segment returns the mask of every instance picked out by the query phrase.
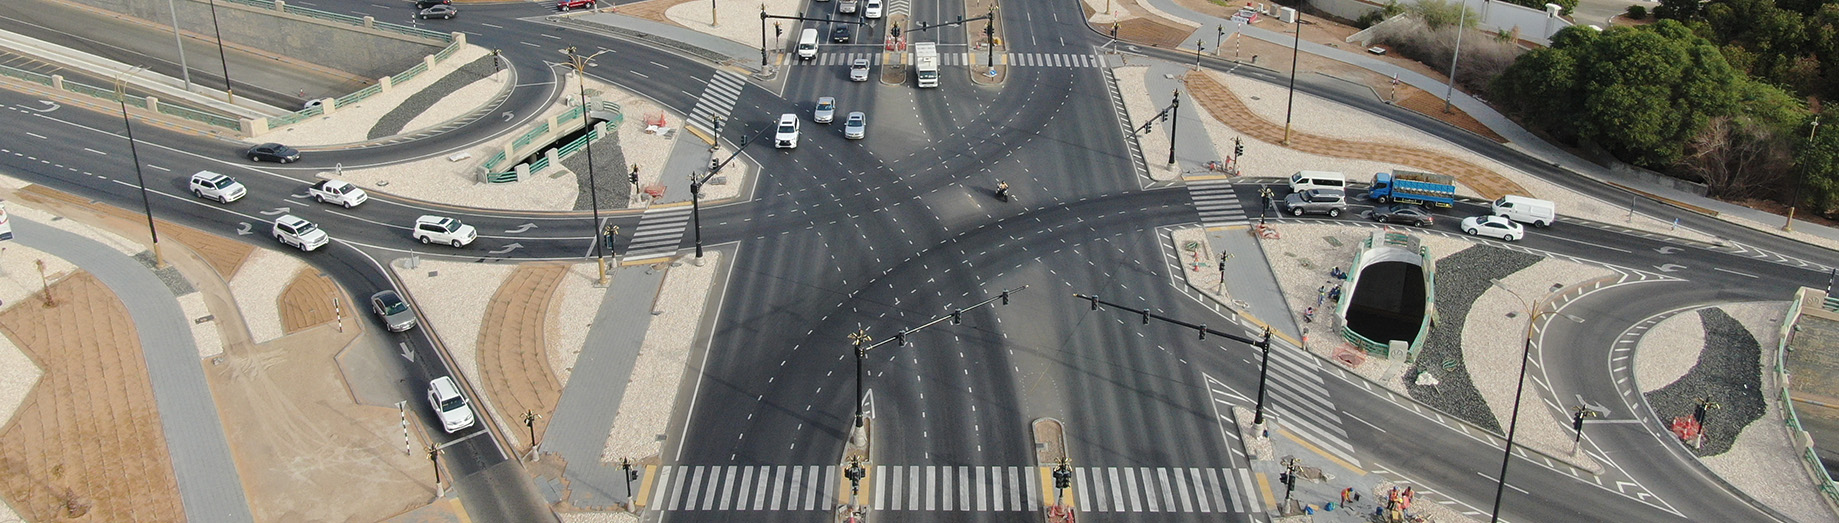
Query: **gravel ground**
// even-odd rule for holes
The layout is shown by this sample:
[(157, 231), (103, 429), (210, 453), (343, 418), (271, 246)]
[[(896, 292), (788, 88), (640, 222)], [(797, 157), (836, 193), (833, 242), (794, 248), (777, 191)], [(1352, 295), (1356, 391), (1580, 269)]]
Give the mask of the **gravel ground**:
[[(1682, 212), (1670, 210), (1659, 216), (1638, 215), (1629, 221), (1626, 202), (1607, 202), (1579, 195), (1475, 154), (1429, 134), (1326, 99), (1298, 93), (1293, 119), (1293, 129), (1316, 135), (1354, 140), (1410, 146), (1434, 151), (1470, 162), (1502, 175), (1526, 188), (1533, 197), (1555, 201), (1561, 214), (1642, 230), (1704, 241), (1715, 240), (1712, 236), (1685, 229), (1674, 230), (1671, 223), (1673, 216)], [(1351, 182), (1370, 183), (1373, 173), (1415, 167), (1317, 156), (1301, 153), (1278, 145), (1246, 138), (1246, 154), (1241, 160), (1243, 172), (1250, 176), (1286, 176), (1298, 170), (1333, 170), (1345, 173)], [(1269, 120), (1281, 122), (1285, 119), (1287, 87), (1217, 72), (1207, 72), (1211, 77), (1231, 89), (1252, 111)], [(1242, 134), (1209, 117), (1210, 135), (1219, 150), (1230, 150), (1232, 138)], [(1477, 196), (1473, 190), (1459, 186), (1458, 195)], [(1646, 203), (1641, 208), (1652, 211), (1653, 203)]]
[(592, 180), (587, 176), (589, 155), (584, 150), (562, 160), (562, 166), (574, 174), (577, 181), (577, 196), (573, 206), (573, 210), (589, 210), (593, 203), (589, 197), (591, 184), (597, 188), (600, 209), (620, 209), (629, 207), (633, 190), (628, 178), (631, 166), (626, 162), (619, 140), (619, 133), (610, 133), (591, 144), (594, 176)]
[(1694, 452), (1699, 456), (1713, 456), (1726, 453), (1742, 429), (1766, 414), (1761, 387), (1761, 353), (1758, 340), (1745, 329), (1744, 325), (1720, 309), (1708, 308), (1696, 311), (1705, 331), (1704, 348), (1696, 364), (1684, 376), (1662, 388), (1645, 394), (1649, 405), (1661, 420), (1692, 415), (1698, 398), (1708, 397), (1718, 406), (1709, 411), (1704, 422), (1704, 441), (1702, 447)]
[(545, 340), (549, 340), (548, 352), (549, 362), (560, 384), (565, 387), (576, 360), (584, 347), (589, 327), (606, 295), (606, 289), (594, 286), (598, 276), (598, 267), (595, 262), (573, 264), (555, 291), (553, 312), (546, 320)]
[(695, 336), (713, 280), (722, 264), (720, 250), (706, 253), (702, 266), (679, 262), (673, 263), (663, 283), (654, 306), (656, 310), (647, 331), (601, 457), (602, 463), (617, 463), (621, 457), (645, 458), (659, 455), (671, 413), (675, 405), (680, 384), (685, 375)]
[[(399, 134), (413, 120), (445, 98), (448, 94), (493, 75), (496, 71), (495, 63), (498, 59), (489, 53), (456, 68), (431, 84), (412, 95), (378, 119), (367, 134), (367, 141)], [(469, 111), (477, 107), (466, 107)]]
[[(1463, 368), (1500, 427), (1510, 423), (1526, 323), (1525, 305), (1512, 294), (1482, 280), (1483, 291), (1468, 311), (1464, 322), (1449, 325), (1461, 329), (1461, 348)], [(1569, 412), (1552, 412), (1543, 399), (1542, 389), (1532, 386), (1522, 395), (1516, 443), (1554, 456), (1568, 456), (1573, 464), (1599, 472), (1602, 466), (1585, 453), (1572, 454), (1572, 434), (1567, 428)], [(1531, 299), (1542, 299), (1554, 289), (1617, 274), (1607, 269), (1556, 259), (1540, 259), (1536, 264), (1500, 279), (1503, 285)], [(1529, 378), (1538, 377), (1539, 368), (1528, 368)], [(1560, 401), (1568, 407), (1574, 402)]]
[[(715, 11), (716, 25), (711, 25), (711, 3), (690, 1), (670, 7), (664, 13), (668, 19), (690, 29), (730, 40), (756, 48), (762, 42), (760, 8), (774, 15), (796, 16), (804, 4), (797, 0), (761, 0), (749, 2), (732, 2)], [(781, 21), (787, 24), (784, 39), (788, 41), (796, 39), (795, 22)], [(826, 13), (811, 12), (808, 16), (820, 18)], [(818, 3), (819, 8), (836, 9)], [(766, 30), (771, 32), (771, 27), (767, 25)]]
[[(332, 114), (306, 120), (287, 126), (271, 130), (267, 133), (247, 139), (251, 142), (280, 142), (295, 146), (313, 146), (349, 143), (366, 140), (365, 134), (394, 109), (453, 71), (484, 56), (489, 56), (489, 50), (476, 45), (465, 45), (447, 59), (407, 82), (392, 86), (390, 90), (372, 96), (352, 106), (340, 108)], [(472, 104), (483, 103), (487, 98)]]
[[(677, 128), (682, 122), (681, 116), (667, 111), (650, 100), (631, 93), (607, 93), (607, 98), (621, 105), (626, 122), (619, 127), (617, 142), (621, 147), (621, 153), (624, 159), (622, 173), (628, 172), (632, 164), (640, 166), (640, 187), (662, 184), (663, 169), (678, 139), (689, 135), (679, 128), (668, 136), (645, 132), (647, 118), (663, 116), (668, 127)], [(628, 200), (627, 208), (646, 206), (650, 202), (641, 200)], [(619, 176), (619, 183), (625, 184), (625, 177)]]
[[(1800, 521), (1833, 521), (1834, 514), (1821, 498), (1811, 478), (1803, 473), (1783, 474), (1782, 471), (1800, 470), (1799, 449), (1789, 437), (1779, 403), (1772, 392), (1764, 396), (1768, 405), (1763, 420), (1744, 428), (1729, 451), (1721, 455), (1702, 458), (1704, 464), (1723, 479), (1760, 501)], [(1720, 308), (1740, 322), (1759, 342), (1762, 367), (1767, 368), (1775, 361), (1779, 340), (1779, 323), (1786, 314), (1788, 302), (1758, 302), (1724, 305)], [(1764, 390), (1775, 391), (1784, 386), (1773, 372), (1763, 372)], [(1644, 338), (1654, 335), (1652, 329)]]
[(509, 73), (496, 73), (485, 76), (484, 81), (475, 81), (453, 90), (442, 92), (442, 97), (429, 108), (417, 114), (402, 127), (403, 132), (413, 132), (437, 126), (467, 115), (499, 96), (507, 87), (504, 82), (509, 78)]
[(467, 379), (476, 382), (479, 378), (477, 359), (478, 329), (485, 310), (493, 295), (517, 265), (443, 261), (423, 258), (415, 269), (405, 267), (406, 258), (398, 258), (387, 264), (402, 284), (400, 291), (411, 297), (426, 322), (421, 328), (433, 327), (454, 359), (455, 367), (465, 373)]
[(1644, 393), (1651, 392), (1674, 382), (1686, 375), (1697, 362), (1704, 347), (1705, 333), (1702, 320), (1695, 314), (1688, 311), (1670, 317), (1656, 324), (1642, 335), (1637, 345), (1634, 360), (1634, 372), (1637, 389)]
[(177, 298), (186, 319), (191, 320), (190, 327), (200, 359), (209, 359), (223, 353), (223, 343), (217, 321), (199, 323), (196, 319), (212, 315), (204, 299), (203, 293), (193, 292)]
[[(1430, 371), (1441, 383), (1433, 388), (1410, 383), (1407, 388), (1412, 397), (1443, 412), (1498, 433), (1503, 429), (1475, 385), (1470, 366), (1465, 364), (1462, 343), (1466, 317), (1476, 301), (1492, 287), (1489, 280), (1507, 277), (1540, 261), (1541, 257), (1483, 245), (1475, 246), (1439, 259), (1436, 292), (1440, 324), (1431, 330), (1415, 364), (1406, 372), (1407, 380), (1413, 380), (1420, 372)], [(1480, 378), (1494, 377), (1484, 372)], [(1519, 367), (1513, 366), (1513, 372), (1517, 375)]]
[(260, 344), (280, 337), (285, 334), (281, 321), (278, 303), (278, 299), (285, 288), (306, 265), (294, 257), (269, 249), (256, 249), (229, 281), (229, 288), (249, 330), (254, 343)]
[[(1161, 94), (1148, 93), (1145, 76), (1150, 70), (1146, 66), (1115, 68), (1113, 72), (1117, 79), (1120, 94), (1124, 100), (1132, 125), (1140, 125), (1166, 107), (1167, 98)], [(1166, 164), (1166, 157), (1156, 151), (1167, 151), (1170, 143), (1166, 123), (1159, 122), (1153, 130), (1138, 137), (1139, 146), (1144, 152), (1151, 178), (1158, 181), (1172, 180), (1180, 177), (1181, 173), (1178, 165)], [(1218, 157), (1217, 151), (1213, 156)]]
[(635, 523), (641, 520), (636, 515), (623, 512), (557, 512), (559, 519), (564, 523), (626, 523), (631, 522)]

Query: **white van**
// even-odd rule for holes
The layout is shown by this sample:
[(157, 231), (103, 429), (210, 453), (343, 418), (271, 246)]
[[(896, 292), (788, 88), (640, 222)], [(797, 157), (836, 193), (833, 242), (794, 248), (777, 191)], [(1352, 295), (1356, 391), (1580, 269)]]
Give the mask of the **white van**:
[(796, 50), (797, 56), (801, 59), (808, 60), (814, 58), (817, 52), (819, 35), (817, 29), (813, 28), (806, 28), (801, 31)]
[(1549, 201), (1514, 195), (1506, 195), (1492, 203), (1491, 214), (1498, 216), (1505, 217), (1514, 221), (1531, 224), (1537, 227), (1545, 227), (1555, 222), (1555, 204)]
[(1314, 189), (1331, 189), (1345, 191), (1346, 187), (1346, 177), (1343, 173), (1322, 171), (1300, 171), (1290, 176), (1289, 188), (1294, 194), (1305, 190)]

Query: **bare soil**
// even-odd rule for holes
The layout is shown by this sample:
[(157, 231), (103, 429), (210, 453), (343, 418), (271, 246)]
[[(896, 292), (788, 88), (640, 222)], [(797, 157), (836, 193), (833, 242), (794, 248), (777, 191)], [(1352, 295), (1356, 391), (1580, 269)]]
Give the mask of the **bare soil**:
[(0, 435), (0, 492), (20, 515), (33, 522), (84, 518), (88, 521), (184, 521), (185, 517), (136, 331), (125, 305), (93, 275), (79, 271), (50, 286), (56, 307), (45, 307), (37, 300), (19, 303), (0, 314), (0, 329), (44, 371), (39, 381)]
[[(556, 290), (569, 268), (561, 264), (523, 264), (506, 278), (488, 304), (479, 329), (478, 356), (480, 384), (497, 410), (518, 426), (524, 424), (524, 414), (532, 412), (542, 416), (534, 421), (534, 430), (540, 442), (561, 391), (561, 385), (549, 362), (545, 330), (546, 320), (557, 295)], [(512, 437), (521, 440), (529, 437), (529, 428), (520, 427)]]
[[(78, 219), (85, 222), (96, 221), (98, 225), (129, 238), (141, 240), (147, 239), (146, 215), (113, 206), (93, 204), (87, 199), (38, 185), (32, 185), (16, 191), (14, 196), (37, 207), (61, 215), (84, 215), (97, 220)], [(174, 241), (185, 244), (207, 260), (218, 274), (226, 280), (230, 279), (255, 249), (251, 245), (162, 220), (156, 220), (156, 227), (163, 241)]]

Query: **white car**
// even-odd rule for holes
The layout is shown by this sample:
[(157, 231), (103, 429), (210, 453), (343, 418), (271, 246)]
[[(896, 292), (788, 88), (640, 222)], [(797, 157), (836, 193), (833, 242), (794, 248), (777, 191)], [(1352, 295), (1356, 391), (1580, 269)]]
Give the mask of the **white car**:
[(869, 79), (870, 65), (870, 60), (866, 58), (856, 58), (851, 61), (849, 77), (851, 81), (864, 82)]
[(190, 191), (196, 197), (216, 200), (226, 204), (237, 200), (246, 195), (246, 188), (241, 184), (228, 176), (209, 171), (201, 171), (191, 176), (189, 184)]
[(867, 0), (863, 12), (863, 17), (871, 19), (878, 19), (883, 17), (883, 4), (881, 0)]
[(844, 134), (846, 139), (864, 139), (866, 130), (865, 113), (859, 112), (851, 112), (847, 115), (844, 126)]
[(1492, 237), (1511, 242), (1524, 237), (1523, 227), (1518, 223), (1504, 217), (1484, 215), (1465, 218), (1461, 223), (1461, 230), (1470, 235)]
[(787, 113), (781, 115), (777, 123), (774, 144), (776, 148), (793, 149), (797, 147), (800, 133), (799, 128), (799, 121), (795, 114)]
[(458, 248), (468, 245), (476, 239), (477, 235), (476, 228), (470, 225), (466, 225), (455, 219), (451, 218), (429, 215), (424, 215), (417, 218), (412, 236), (423, 244), (438, 243), (445, 244)]
[(836, 98), (827, 96), (818, 98), (815, 108), (813, 117), (815, 123), (829, 123), (833, 121), (836, 105)]
[(858, 0), (840, 0), (838, 3), (838, 13), (851, 14), (858, 12)]
[(304, 251), (312, 251), (329, 243), (329, 237), (326, 233), (311, 222), (290, 214), (282, 216), (275, 221), (272, 230), (272, 235), (279, 241), (284, 244), (296, 247)]
[(430, 381), (427, 394), (429, 402), (441, 424), (444, 431), (450, 434), (474, 425), (476, 417), (467, 400), (460, 391), (457, 385), (450, 376), (444, 376)]
[(348, 209), (367, 201), (368, 197), (367, 193), (357, 186), (341, 180), (323, 180), (309, 188), (309, 194), (320, 203), (330, 203), (340, 205)]

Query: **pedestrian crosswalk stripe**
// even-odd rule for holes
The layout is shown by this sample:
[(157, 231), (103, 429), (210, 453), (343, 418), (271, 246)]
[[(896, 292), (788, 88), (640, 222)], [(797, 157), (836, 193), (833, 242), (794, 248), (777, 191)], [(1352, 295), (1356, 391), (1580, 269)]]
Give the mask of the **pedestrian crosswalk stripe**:
[(1247, 222), (1247, 216), (1229, 180), (1204, 180), (1187, 183), (1188, 192), (1195, 205), (1204, 227), (1215, 227)]
[(727, 70), (718, 70), (705, 85), (705, 89), (690, 113), (687, 124), (713, 136), (713, 122), (719, 119), (725, 119), (731, 112), (745, 85), (745, 78)]
[[(998, 62), (1017, 67), (1086, 68), (1102, 67), (1102, 61), (1095, 56), (1084, 54), (1013, 53), (1007, 53), (997, 57)], [(819, 55), (816, 59), (793, 61), (789, 65), (814, 66), (848, 66), (857, 58), (867, 58), (872, 66), (883, 66), (885, 55), (881, 52), (827, 52)], [(940, 63), (944, 66), (968, 66), (980, 64), (987, 59), (986, 55), (972, 52), (940, 53)], [(727, 96), (738, 96), (740, 84), (716, 86), (712, 82), (711, 89), (724, 91)]]
[(692, 209), (686, 205), (647, 210), (641, 217), (626, 250), (626, 259), (642, 259), (673, 254), (678, 250), (682, 240), (683, 232), (688, 229)]
[[(848, 494), (848, 485), (837, 467), (817, 465), (702, 466), (680, 465), (659, 467), (656, 508), (672, 511), (827, 511)], [(873, 494), (862, 499), (880, 511), (1036, 512), (1058, 494), (1044, 478), (1051, 477), (1051, 468), (1028, 466), (920, 466), (882, 465), (871, 470)], [(1063, 501), (1090, 512), (1250, 513), (1258, 509), (1243, 502), (1254, 483), (1245, 469), (1190, 467), (1073, 467), (1074, 483)]]

